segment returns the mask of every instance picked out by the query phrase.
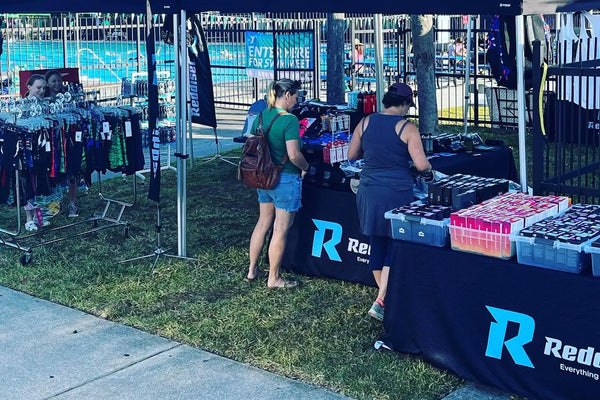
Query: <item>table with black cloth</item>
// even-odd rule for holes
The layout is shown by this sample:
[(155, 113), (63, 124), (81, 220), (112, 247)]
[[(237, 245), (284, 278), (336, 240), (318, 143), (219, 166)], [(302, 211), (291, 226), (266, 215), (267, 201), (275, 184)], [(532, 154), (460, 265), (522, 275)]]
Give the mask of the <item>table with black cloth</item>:
[(383, 341), (394, 350), (405, 353), (419, 354), (435, 365), (448, 369), (464, 378), (490, 385), (533, 399), (568, 399), (579, 400), (600, 398), (600, 279), (588, 275), (578, 275), (519, 264), (514, 260), (505, 260), (395, 240), (386, 300)]
[[(578, 275), (517, 264), (516, 259), (506, 260), (402, 241), (394, 241), (393, 257), (387, 294), (383, 341), (396, 351), (421, 355), (435, 365), (452, 371), (462, 377), (493, 386), (534, 399), (600, 399), (600, 279), (588, 275)], [(368, 238), (360, 234), (354, 193), (304, 183), (303, 203), (290, 230), (283, 263), (285, 269), (304, 274), (338, 279), (376, 286), (368, 264)], [(504, 149), (499, 152), (466, 158), (465, 165), (474, 164), (467, 169), (450, 164), (459, 158), (439, 158), (431, 160), (434, 168), (446, 173), (470, 173), (480, 176), (490, 171), (492, 177), (514, 178), (515, 171), (511, 152)], [(502, 153), (509, 156), (512, 167), (501, 157)], [(485, 165), (485, 159), (493, 160), (494, 166)], [(440, 163), (451, 163), (440, 168)]]
[[(289, 233), (283, 261), (284, 268), (299, 273), (332, 278), (369, 285), (376, 285), (368, 265), (368, 238), (360, 233), (355, 196), (349, 189), (348, 185), (339, 187), (348, 190), (337, 190), (304, 182), (302, 207), (298, 212)], [(434, 169), (449, 175), (457, 173), (463, 173), (486, 177), (516, 179), (517, 174), (511, 149), (507, 147), (500, 147), (496, 150), (479, 153), (469, 153), (465, 152), (449, 157), (435, 157), (430, 160)]]

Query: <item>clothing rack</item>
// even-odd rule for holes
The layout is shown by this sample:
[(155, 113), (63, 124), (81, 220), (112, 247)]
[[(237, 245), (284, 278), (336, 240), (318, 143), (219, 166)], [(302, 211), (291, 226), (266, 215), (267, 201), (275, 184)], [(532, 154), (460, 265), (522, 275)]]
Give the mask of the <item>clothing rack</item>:
[[(0, 171), (5, 178), (14, 173), (14, 197), (16, 201), (16, 229), (0, 227), (0, 244), (24, 252), (19, 261), (24, 265), (31, 263), (34, 248), (93, 233), (110, 228), (123, 228), (125, 237), (129, 235), (129, 222), (123, 220), (124, 211), (137, 203), (137, 172), (144, 168), (139, 109), (129, 106), (109, 106), (101, 107), (85, 101), (85, 97), (77, 93), (68, 93), (58, 99), (25, 100), (0, 102)], [(57, 183), (66, 177), (83, 174), (89, 178), (92, 173), (96, 173), (99, 199), (105, 204), (103, 210), (89, 218), (65, 225), (39, 228), (35, 233), (22, 234), (21, 206), (29, 200), (37, 198), (39, 182), (50, 177)], [(132, 200), (110, 198), (103, 193), (101, 176), (109, 170), (124, 176), (133, 175)], [(85, 229), (69, 229), (81, 225), (86, 225)], [(37, 179), (40, 173), (43, 179)]]

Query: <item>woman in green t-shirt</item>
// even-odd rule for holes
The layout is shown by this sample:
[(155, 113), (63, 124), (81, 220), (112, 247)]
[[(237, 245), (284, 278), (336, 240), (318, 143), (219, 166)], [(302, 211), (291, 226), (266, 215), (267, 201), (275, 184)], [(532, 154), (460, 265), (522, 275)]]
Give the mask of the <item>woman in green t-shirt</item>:
[[(301, 140), (299, 134), (299, 120), (288, 111), (296, 104), (301, 86), (301, 82), (288, 79), (282, 79), (272, 82), (269, 86), (267, 96), (267, 109), (262, 112), (262, 126), (269, 126), (274, 118), (279, 114), (268, 132), (268, 139), (272, 158), (276, 164), (284, 159), (280, 182), (271, 190), (257, 189), (260, 215), (251, 237), (249, 252), (249, 267), (245, 282), (252, 282), (264, 275), (263, 271), (258, 267), (257, 263), (264, 245), (268, 230), (272, 227), (273, 231), (268, 251), (269, 269), (267, 284), (268, 288), (289, 288), (297, 286), (298, 282), (285, 279), (280, 275), (280, 266), (286, 243), (287, 235), (296, 211), (301, 207), (302, 179), (309, 168), (309, 164), (301, 152)], [(259, 118), (254, 121), (251, 133), (255, 133)]]

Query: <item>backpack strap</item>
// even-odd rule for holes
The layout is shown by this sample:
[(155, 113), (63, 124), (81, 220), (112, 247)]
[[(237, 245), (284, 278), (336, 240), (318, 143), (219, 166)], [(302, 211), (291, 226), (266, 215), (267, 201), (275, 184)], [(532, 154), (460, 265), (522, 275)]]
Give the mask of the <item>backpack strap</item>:
[[(264, 136), (268, 143), (268, 133), (273, 125), (274, 122), (282, 115), (287, 114), (287, 112), (285, 111), (281, 111), (277, 114), (276, 114), (270, 123), (267, 129), (263, 131)], [(286, 163), (288, 158), (287, 151), (286, 152), (282, 158), (280, 164), (282, 166)], [(259, 124), (262, 125), (262, 110), (259, 116)]]
[[(263, 135), (267, 135), (268, 131), (270, 130), (274, 123), (280, 115), (287, 113), (288, 112), (282, 111), (280, 112), (274, 116), (266, 130), (263, 130)], [(263, 111), (261, 111), (258, 118), (259, 120), (259, 126), (262, 127), (263, 125), (263, 121), (262, 117)]]

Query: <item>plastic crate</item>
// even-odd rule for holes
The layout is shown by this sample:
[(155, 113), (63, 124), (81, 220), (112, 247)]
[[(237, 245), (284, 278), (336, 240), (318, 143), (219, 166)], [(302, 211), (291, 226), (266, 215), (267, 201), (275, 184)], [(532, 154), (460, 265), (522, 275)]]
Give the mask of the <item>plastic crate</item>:
[(554, 240), (514, 235), (514, 239), (517, 245), (517, 259), (519, 263), (529, 265), (572, 273), (580, 273), (590, 263), (590, 259), (583, 251), (584, 247), (591, 242), (589, 241), (577, 245)]
[(409, 218), (404, 214), (399, 214), (389, 211), (383, 216), (387, 219), (391, 219), (392, 237), (396, 239), (419, 243), (439, 247), (443, 247), (447, 245), (449, 241), (448, 228), (450, 221), (449, 217), (443, 220), (435, 220), (424, 218), (415, 219)]
[(592, 274), (593, 276), (600, 277), (600, 246), (587, 245), (584, 248), (585, 253), (590, 254), (591, 254)]
[(449, 225), (449, 230), (452, 249), (465, 252), (505, 259), (511, 259), (516, 253), (514, 241), (510, 241), (510, 234), (505, 234), (485, 231), (463, 227)]

